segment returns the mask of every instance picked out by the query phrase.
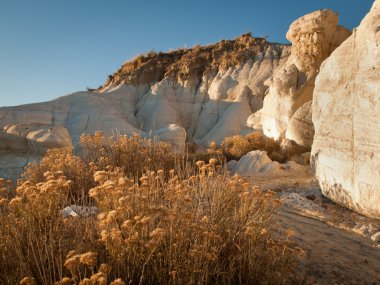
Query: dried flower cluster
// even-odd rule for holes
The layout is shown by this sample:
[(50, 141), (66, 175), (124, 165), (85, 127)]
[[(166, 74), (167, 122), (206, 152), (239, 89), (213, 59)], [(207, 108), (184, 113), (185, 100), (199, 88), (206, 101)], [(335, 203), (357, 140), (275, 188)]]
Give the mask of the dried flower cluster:
[[(258, 284), (262, 283), (281, 284), (293, 280), (299, 254), (288, 240), (280, 242), (272, 238), (268, 226), (278, 203), (273, 192), (262, 192), (240, 176), (229, 176), (216, 158), (211, 158), (208, 162), (198, 161), (193, 166), (185, 161), (178, 162), (165, 144), (152, 144), (137, 137), (105, 138), (100, 132), (92, 136), (82, 136), (82, 156), (75, 156), (65, 149), (49, 151), (40, 164), (31, 165), (19, 183), (14, 195), (10, 195), (10, 187), (4, 179), (0, 181), (0, 284), (211, 284)], [(96, 206), (99, 210), (98, 216), (74, 217), (64, 217), (60, 211), (74, 202), (81, 205)]]

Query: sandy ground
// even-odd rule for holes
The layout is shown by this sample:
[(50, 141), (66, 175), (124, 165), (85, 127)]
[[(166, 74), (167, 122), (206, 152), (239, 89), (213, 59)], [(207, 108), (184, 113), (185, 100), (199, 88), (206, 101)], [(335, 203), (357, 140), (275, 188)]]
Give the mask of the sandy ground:
[(306, 171), (302, 173), (294, 173), (276, 178), (263, 176), (251, 178), (254, 184), (264, 189), (270, 189), (277, 192), (283, 203), (277, 214), (275, 215), (273, 229), (275, 235), (284, 235), (284, 229), (291, 229), (294, 233), (293, 241), (307, 253), (299, 269), (300, 276), (306, 276), (305, 284), (380, 284), (380, 243), (374, 241), (370, 238), (380, 230), (380, 221), (367, 218), (338, 205), (323, 197), (316, 181), (313, 177), (311, 171)]

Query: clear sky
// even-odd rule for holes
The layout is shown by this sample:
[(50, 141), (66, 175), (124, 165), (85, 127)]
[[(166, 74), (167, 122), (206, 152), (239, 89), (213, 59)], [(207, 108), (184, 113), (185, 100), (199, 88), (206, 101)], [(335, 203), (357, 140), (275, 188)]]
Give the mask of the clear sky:
[(96, 87), (104, 83), (108, 74), (112, 74), (122, 63), (140, 53), (151, 50), (164, 51), (171, 49), (215, 42), (224, 39), (230, 39), (251, 31), (254, 36), (268, 36), (269, 41), (286, 42), (285, 34), (289, 26), (294, 20), (307, 13), (320, 9), (328, 8), (339, 12), (341, 24), (351, 29), (357, 26), (371, 7), (373, 0), (250, 0), (169, 0), (0, 0), (0, 106), (8, 106), (50, 100), (54, 98), (91, 87)]

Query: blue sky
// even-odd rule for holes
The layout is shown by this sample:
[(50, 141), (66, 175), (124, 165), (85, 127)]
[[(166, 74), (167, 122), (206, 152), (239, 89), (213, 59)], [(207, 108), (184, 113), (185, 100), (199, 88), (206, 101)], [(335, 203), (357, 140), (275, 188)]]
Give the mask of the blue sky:
[(357, 0), (353, 1), (341, 0), (268, 0), (264, 1), (248, 0), (235, 1), (215, 0), (169, 0), (111, 0), (0, 0), (0, 106), (9, 106), (49, 100), (77, 91), (103, 84), (108, 74), (112, 74), (122, 63), (138, 54), (152, 49), (164, 51), (171, 49), (215, 42), (224, 39), (231, 39), (249, 31), (255, 36), (268, 36), (269, 41), (286, 42), (285, 35), (289, 26), (294, 20), (307, 13), (320, 9), (328, 8), (339, 12), (341, 24), (351, 29), (357, 26), (371, 7), (373, 0)]

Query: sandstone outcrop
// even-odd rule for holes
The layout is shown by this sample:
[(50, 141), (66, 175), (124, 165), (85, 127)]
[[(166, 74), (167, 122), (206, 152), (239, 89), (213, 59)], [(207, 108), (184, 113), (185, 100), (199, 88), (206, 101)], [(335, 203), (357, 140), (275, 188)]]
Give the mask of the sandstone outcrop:
[(324, 195), (343, 205), (368, 216), (380, 219), (380, 16), (380, 0), (375, 0), (372, 9), (363, 20), (352, 36), (348, 39), (323, 63), (320, 73), (317, 77), (312, 109), (312, 115), (315, 131), (311, 162)]
[(308, 101), (297, 110), (292, 117), (289, 122), (286, 132), (286, 138), (294, 141), (299, 145), (307, 148), (311, 148), (313, 142), (314, 132), (314, 126), (312, 120), (312, 111), (311, 109), (312, 105), (312, 101)]
[(315, 78), (318, 73), (321, 64), (333, 51), (337, 47), (352, 33), (343, 27), (338, 25), (338, 14), (330, 10), (321, 10), (306, 15), (292, 23), (287, 34), (287, 39), (292, 43), (291, 54), (287, 61), (282, 67), (277, 69), (272, 78), (265, 83), (269, 86), (269, 93), (264, 100), (261, 118), (264, 134), (268, 136), (276, 139), (284, 135), (290, 120), (294, 113), (306, 102), (312, 100)]

